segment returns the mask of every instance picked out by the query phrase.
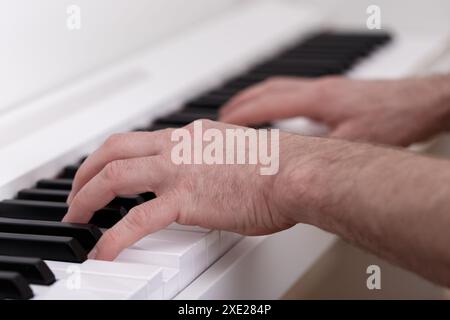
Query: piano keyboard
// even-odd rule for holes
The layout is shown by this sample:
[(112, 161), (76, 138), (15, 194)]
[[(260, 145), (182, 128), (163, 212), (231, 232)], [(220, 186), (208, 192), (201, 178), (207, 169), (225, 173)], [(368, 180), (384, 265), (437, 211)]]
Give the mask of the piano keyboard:
[[(73, 224), (59, 222), (67, 211), (66, 200), (77, 170), (84, 158), (75, 163), (67, 165), (56, 178), (44, 177), (33, 186), (19, 191), (14, 199), (0, 201), (0, 298), (9, 299), (171, 299), (236, 243), (241, 237), (233, 233), (174, 224), (165, 229), (145, 237), (123, 252), (112, 262), (88, 260), (87, 255), (101, 236), (104, 229), (111, 227), (133, 207), (154, 198), (152, 193), (116, 198), (106, 207), (96, 212), (89, 224)], [(326, 32), (313, 35), (301, 41), (270, 60), (256, 66), (246, 73), (186, 104), (180, 111), (164, 117), (136, 130), (149, 131), (172, 127), (181, 127), (197, 119), (217, 119), (220, 106), (242, 89), (273, 76), (290, 76), (313, 77), (343, 74), (391, 39), (387, 33), (336, 33)]]

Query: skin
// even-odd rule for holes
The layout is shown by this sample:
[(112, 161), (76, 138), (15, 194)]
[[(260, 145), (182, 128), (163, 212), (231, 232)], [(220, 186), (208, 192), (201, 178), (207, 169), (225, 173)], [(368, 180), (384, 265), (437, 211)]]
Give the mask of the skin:
[[(120, 222), (106, 232), (90, 255), (93, 259), (112, 260), (124, 249), (146, 235), (161, 229), (173, 222), (232, 231), (248, 235), (270, 234), (290, 227), (298, 223), (307, 223), (337, 234), (349, 241), (443, 285), (450, 285), (450, 253), (447, 248), (450, 238), (448, 227), (450, 220), (450, 165), (449, 161), (421, 156), (401, 150), (331, 138), (316, 138), (280, 133), (280, 172), (271, 176), (260, 176), (257, 165), (176, 165), (169, 159), (173, 144), (170, 139), (172, 129), (148, 133), (131, 133), (114, 135), (109, 139), (83, 163), (75, 178), (72, 192), (68, 200), (70, 207), (64, 221), (73, 222), (88, 222), (93, 213), (107, 204), (117, 195), (126, 195), (152, 191), (157, 194), (157, 198), (132, 209)], [(268, 104), (252, 111), (256, 121), (261, 122), (297, 115), (311, 115), (332, 125), (334, 137), (363, 137), (376, 142), (406, 144), (445, 129), (450, 115), (448, 93), (448, 77), (428, 79), (435, 85), (431, 86), (424, 80), (413, 79), (396, 82), (369, 82), (330, 78), (310, 81), (291, 79), (275, 80), (284, 82), (279, 93), (261, 93), (261, 85), (247, 91), (234, 99), (223, 110), (223, 120), (250, 125), (251, 117), (247, 115), (251, 99)], [(234, 126), (205, 120), (203, 126), (223, 130)], [(330, 116), (313, 100), (314, 96), (329, 109)], [(370, 112), (373, 125), (369, 125), (364, 112)], [(411, 112), (414, 116), (405, 114), (408, 105)], [(269, 110), (277, 102), (277, 111)], [(415, 81), (423, 81), (423, 89)], [(395, 139), (392, 135), (401, 135), (402, 139)], [(265, 99), (260, 94), (272, 95)], [(399, 108), (395, 113), (388, 108)]]
[(414, 142), (420, 141), (446, 129), (450, 120), (448, 116), (450, 89), (450, 75), (422, 78), (414, 78), (399, 80), (384, 80), (374, 81), (354, 80), (338, 77), (326, 77), (313, 80), (294, 78), (274, 78), (246, 90), (236, 96), (221, 109), (221, 121), (246, 126), (262, 124), (277, 120), (298, 116), (305, 116), (324, 123), (332, 128), (330, 137), (403, 146), (407, 146)]

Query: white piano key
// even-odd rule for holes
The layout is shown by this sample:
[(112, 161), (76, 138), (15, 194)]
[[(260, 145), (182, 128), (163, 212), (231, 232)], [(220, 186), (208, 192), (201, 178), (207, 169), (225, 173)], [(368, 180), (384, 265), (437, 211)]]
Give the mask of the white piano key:
[(91, 273), (111, 276), (144, 280), (147, 282), (147, 292), (148, 296), (154, 295), (154, 291), (160, 289), (163, 285), (163, 268), (156, 266), (128, 263), (92, 260), (90, 259), (81, 264), (81, 271)]
[(93, 261), (86, 264), (74, 264), (62, 262), (45, 261), (57, 278), (59, 283), (64, 283), (68, 289), (73, 284), (79, 286), (79, 289), (88, 290), (97, 290), (119, 292), (128, 296), (128, 299), (147, 299), (155, 291), (163, 285), (162, 278), (162, 272), (160, 268), (154, 268), (145, 276), (129, 276), (132, 270), (140, 271), (139, 267), (128, 265), (129, 270), (125, 269), (126, 264), (116, 264), (111, 262), (99, 261)]
[[(145, 239), (146, 241), (141, 243), (140, 249), (125, 249), (116, 259), (116, 261), (138, 263), (154, 265), (155, 264), (165, 267), (178, 269), (179, 271), (180, 284), (184, 283), (188, 283), (198, 275), (200, 266), (203, 264), (206, 269), (206, 247), (200, 248), (194, 245), (188, 246), (167, 241)], [(144, 246), (148, 250), (143, 250)]]
[(212, 264), (215, 261), (222, 255), (221, 251), (220, 242), (220, 231), (214, 230), (209, 232), (206, 236), (207, 256), (207, 264), (208, 266)]
[(185, 231), (200, 232), (207, 233), (211, 231), (210, 229), (200, 227), (196, 226), (183, 225), (176, 223), (172, 223), (166, 228), (169, 230), (176, 230)]
[(33, 290), (34, 294), (33, 300), (127, 300), (131, 298), (128, 292), (109, 291), (101, 290), (75, 289), (68, 289), (63, 279), (50, 286), (31, 285), (31, 289)]
[(163, 299), (172, 299), (182, 288), (180, 284), (179, 270), (170, 268), (168, 268), (163, 270), (163, 280), (164, 284), (163, 293)]
[(220, 231), (220, 246), (221, 256), (225, 253), (232, 247), (240, 240), (244, 237), (243, 236), (233, 232), (224, 231)]

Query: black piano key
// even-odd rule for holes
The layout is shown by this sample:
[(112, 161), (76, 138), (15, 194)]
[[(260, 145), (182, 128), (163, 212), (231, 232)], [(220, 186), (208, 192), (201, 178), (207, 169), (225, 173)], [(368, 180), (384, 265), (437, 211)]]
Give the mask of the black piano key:
[[(50, 221), (61, 221), (67, 212), (68, 208), (68, 205), (64, 203), (44, 201), (26, 200), (15, 199), (13, 200), (4, 200), (0, 202), (0, 217), (19, 219), (39, 220)], [(119, 221), (127, 212), (125, 208), (121, 207), (106, 207), (96, 212), (90, 222), (90, 223), (102, 228), (110, 228)]]
[(232, 80), (231, 80), (225, 84), (226, 87), (232, 89), (236, 90), (237, 92), (238, 93), (243, 90), (251, 86), (255, 85), (261, 81), (260, 79), (256, 80), (247, 79), (243, 78), (236, 78)]
[(217, 119), (217, 115), (213, 115), (212, 113), (208, 113), (206, 112), (202, 114), (196, 113), (183, 112), (179, 112), (174, 114), (173, 114), (163, 118), (158, 119), (155, 123), (156, 124), (168, 124), (187, 125), (194, 121), (202, 118), (205, 119), (215, 120)]
[(148, 131), (155, 131), (162, 130), (170, 128), (179, 128), (184, 126), (180, 124), (178, 124), (162, 123), (156, 124), (158, 123), (153, 123), (149, 125), (149, 127), (145, 130)]
[(349, 68), (353, 63), (353, 61), (349, 60), (326, 58), (322, 58), (318, 57), (314, 58), (285, 58), (283, 57), (272, 63), (267, 63), (262, 66), (270, 66), (276, 68), (276, 67), (293, 68), (298, 68), (302, 65), (310, 67), (308, 68), (315, 66), (316, 68), (331, 67), (336, 67), (340, 68), (345, 69)]
[(145, 132), (150, 131), (148, 127), (138, 127), (136, 128), (135, 128), (131, 131), (136, 132)]
[(228, 96), (222, 96), (210, 94), (204, 96), (199, 99), (192, 102), (194, 104), (198, 104), (220, 106), (224, 104), (229, 98)]
[(330, 63), (329, 65), (323, 64), (312, 65), (302, 64), (294, 64), (290, 65), (276, 64), (270, 64), (264, 65), (259, 67), (252, 72), (259, 74), (265, 74), (269, 75), (282, 74), (304, 74), (308, 75), (323, 74), (328, 73), (333, 74), (340, 73), (346, 70), (344, 65)]
[(20, 273), (16, 272), (12, 272), (0, 271), (0, 299), (19, 299), (23, 300), (33, 298), (33, 293), (27, 281)]
[(30, 220), (22, 219), (0, 218), (0, 232), (9, 233), (29, 234), (55, 236), (62, 236), (71, 237), (77, 240), (86, 251), (90, 251), (98, 241), (102, 235), (102, 233), (99, 228), (91, 224), (83, 224), (65, 223), (53, 221)]
[(66, 166), (58, 177), (58, 178), (63, 179), (73, 179), (75, 176), (80, 166), (78, 165), (68, 165), (70, 166)]
[(197, 108), (201, 108), (217, 110), (218, 109), (224, 104), (221, 103), (213, 102), (206, 100), (196, 100), (187, 103), (187, 106), (191, 106)]
[(188, 114), (190, 117), (198, 119), (202, 118), (205, 119), (209, 119), (213, 120), (218, 118), (218, 110), (214, 109), (200, 108), (190, 105), (186, 105), (182, 110), (177, 113), (180, 114)]
[(82, 157), (81, 157), (79, 161), (78, 160), (78, 165), (80, 165), (89, 157), (86, 155)]
[(29, 189), (24, 189), (18, 192), (17, 199), (28, 200), (48, 201), (55, 202), (66, 202), (68, 197), (70, 193), (70, 190), (61, 190), (45, 189), (31, 188)]
[(154, 193), (150, 192), (145, 192), (147, 193), (143, 193), (139, 195), (143, 198), (144, 198), (145, 201), (149, 201), (156, 198), (156, 195)]
[(114, 206), (123, 207), (128, 210), (132, 209), (132, 208), (141, 204), (145, 202), (145, 200), (142, 196), (138, 195), (133, 195), (131, 196), (121, 196), (117, 197), (111, 202), (109, 206)]
[(67, 190), (71, 190), (73, 181), (72, 179), (42, 179), (37, 182), (36, 186), (37, 188), (46, 189)]
[(46, 260), (50, 260), (79, 263), (84, 262), (87, 258), (87, 252), (82, 247), (77, 240), (71, 237), (50, 236), (42, 235), (35, 235), (11, 233), (0, 233), (0, 255), (13, 256), (34, 257)]
[(239, 91), (238, 89), (230, 87), (227, 87), (226, 85), (222, 87), (210, 92), (210, 94), (211, 94), (224, 97), (228, 99), (238, 93)]
[[(18, 192), (17, 199), (28, 200), (48, 201), (53, 202), (66, 202), (70, 192), (69, 190), (61, 190), (43, 189), (32, 188), (28, 189), (24, 189)], [(138, 195), (133, 196), (120, 196), (115, 198), (107, 207), (121, 206), (128, 210), (144, 202), (144, 199)]]
[(30, 283), (42, 285), (50, 285), (55, 282), (55, 276), (49, 268), (42, 259), (38, 258), (23, 257), (9, 256), (0, 256), (0, 271), (18, 272)]
[(274, 73), (270, 72), (266, 72), (262, 71), (262, 73), (257, 74), (265, 77), (267, 79), (275, 76), (280, 77), (296, 77), (311, 78), (315, 78), (328, 75), (333, 75), (338, 74), (340, 73), (335, 70), (328, 70), (325, 69), (321, 70), (287, 70), (283, 72)]

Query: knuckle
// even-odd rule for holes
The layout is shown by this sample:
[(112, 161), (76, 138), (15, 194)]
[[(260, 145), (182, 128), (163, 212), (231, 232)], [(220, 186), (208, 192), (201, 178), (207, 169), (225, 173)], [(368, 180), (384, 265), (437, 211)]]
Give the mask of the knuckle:
[(202, 125), (208, 128), (211, 127), (213, 127), (215, 123), (216, 122), (209, 119), (202, 118), (198, 120), (201, 121)]
[(104, 144), (105, 147), (108, 148), (116, 148), (123, 140), (126, 135), (125, 133), (117, 133), (108, 137)]
[(327, 76), (319, 79), (315, 81), (313, 88), (315, 89), (315, 93), (320, 97), (322, 97), (326, 98), (332, 95), (333, 93), (341, 83), (341, 78), (337, 76)]
[(101, 243), (105, 245), (106, 246), (112, 246), (117, 245), (120, 243), (121, 239), (121, 234), (118, 232), (117, 232), (115, 228), (112, 228), (104, 232)]
[(107, 181), (112, 182), (118, 181), (122, 175), (124, 170), (125, 164), (124, 166), (125, 162), (124, 160), (116, 160), (107, 164), (103, 170), (102, 171), (102, 178)]
[(330, 75), (332, 76), (327, 76), (319, 78), (317, 81), (317, 86), (321, 88), (326, 89), (331, 88), (339, 84), (341, 80), (342, 79), (338, 76)]
[(130, 230), (135, 230), (141, 228), (145, 228), (149, 223), (150, 217), (150, 213), (146, 209), (139, 206), (132, 209), (131, 209), (129, 213), (123, 218), (123, 222), (125, 227)]

